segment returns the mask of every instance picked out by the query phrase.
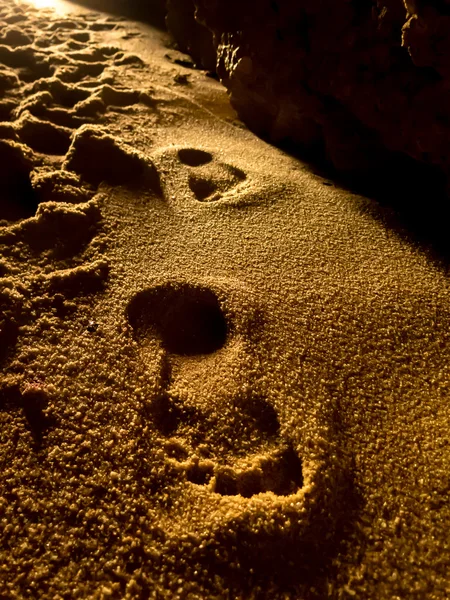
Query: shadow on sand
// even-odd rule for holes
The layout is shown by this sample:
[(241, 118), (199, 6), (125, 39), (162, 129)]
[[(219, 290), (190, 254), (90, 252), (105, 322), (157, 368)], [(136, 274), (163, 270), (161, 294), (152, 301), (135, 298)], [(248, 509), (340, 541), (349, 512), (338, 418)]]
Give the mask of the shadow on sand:
[(305, 163), (311, 172), (325, 179), (324, 185), (332, 185), (363, 196), (370, 201), (362, 206), (361, 210), (370, 215), (403, 239), (419, 248), (434, 262), (446, 271), (450, 266), (450, 200), (448, 196), (448, 182), (445, 174), (436, 167), (419, 162), (403, 154), (385, 151), (383, 162), (376, 162), (373, 167), (364, 171), (344, 174), (337, 171), (320, 151), (313, 154), (301, 152), (291, 145), (280, 145), (284, 151)]

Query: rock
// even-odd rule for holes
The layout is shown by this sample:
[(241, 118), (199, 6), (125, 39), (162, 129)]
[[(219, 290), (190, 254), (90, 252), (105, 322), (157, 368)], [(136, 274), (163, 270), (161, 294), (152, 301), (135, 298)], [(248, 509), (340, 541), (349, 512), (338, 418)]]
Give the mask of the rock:
[(325, 157), (338, 171), (350, 174), (376, 172), (394, 160), (406, 158), (408, 166), (417, 162), (448, 179), (450, 171), (450, 2), (446, 0), (329, 0), (298, 0), (231, 0), (225, 3), (217, 0), (169, 0), (167, 23), (182, 49), (192, 54), (197, 62), (212, 68), (211, 47), (215, 52), (215, 66), (219, 77), (230, 93), (231, 102), (242, 120), (256, 133), (276, 143), (286, 143), (310, 154)]
[(167, 11), (166, 24), (171, 33), (176, 40), (179, 48), (184, 52), (191, 55), (197, 64), (207, 70), (215, 71), (216, 61), (216, 52), (212, 37), (212, 33), (198, 22), (195, 17), (195, 8), (193, 0), (167, 0)]

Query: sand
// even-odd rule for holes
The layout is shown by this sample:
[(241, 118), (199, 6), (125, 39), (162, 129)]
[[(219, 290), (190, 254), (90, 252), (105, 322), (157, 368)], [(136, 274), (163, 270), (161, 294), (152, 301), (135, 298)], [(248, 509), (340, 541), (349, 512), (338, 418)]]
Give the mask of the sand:
[(152, 28), (62, 2), (54, 10), (3, 0), (0, 4), (0, 170), (2, 177), (0, 205), (0, 598), (310, 599), (335, 598), (444, 599), (450, 594), (449, 485), (450, 292), (447, 267), (411, 238), (389, 211), (317, 174), (306, 165), (255, 137), (236, 118), (219, 83), (189, 66), (189, 59), (171, 47), (165, 35)]

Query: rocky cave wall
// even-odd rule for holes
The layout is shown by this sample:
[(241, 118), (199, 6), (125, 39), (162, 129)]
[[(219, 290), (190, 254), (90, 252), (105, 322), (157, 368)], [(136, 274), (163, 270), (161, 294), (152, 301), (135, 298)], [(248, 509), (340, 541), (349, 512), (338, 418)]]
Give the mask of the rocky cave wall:
[(214, 69), (229, 92), (231, 101), (242, 120), (257, 134), (279, 144), (287, 144), (310, 155), (322, 157), (340, 173), (366, 176), (403, 163), (405, 177), (412, 176), (423, 167), (428, 178), (438, 179), (449, 190), (450, 166), (450, 0), (227, 0), (168, 0), (166, 21), (181, 49), (191, 54), (204, 68)]

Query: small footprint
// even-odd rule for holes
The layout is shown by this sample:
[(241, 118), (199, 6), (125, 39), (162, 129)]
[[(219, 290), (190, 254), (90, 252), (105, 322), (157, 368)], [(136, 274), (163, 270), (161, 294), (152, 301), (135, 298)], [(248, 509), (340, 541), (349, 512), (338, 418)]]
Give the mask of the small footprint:
[(136, 104), (140, 101), (141, 96), (140, 92), (136, 90), (132, 90), (115, 88), (110, 85), (102, 85), (100, 89), (96, 93), (102, 100), (106, 106), (115, 106), (124, 107)]
[(241, 169), (219, 161), (215, 161), (213, 155), (206, 151), (189, 148), (178, 150), (178, 156), (181, 163), (189, 167), (195, 167), (195, 170), (189, 174), (189, 186), (198, 201), (205, 202), (212, 202), (221, 199), (224, 193), (230, 191), (246, 179), (246, 175)]
[(78, 42), (85, 44), (89, 42), (91, 38), (91, 36), (89, 32), (82, 31), (82, 32), (76, 31), (78, 32), (75, 32), (70, 35), (71, 39), (72, 39)]
[(116, 29), (121, 25), (117, 22), (104, 22), (98, 21), (90, 24), (89, 27), (90, 30), (95, 32), (99, 32), (110, 31)]
[(17, 10), (17, 12), (15, 11), (5, 16), (2, 16), (2, 18), (5, 22), (6, 23), (12, 25), (16, 24), (21, 23), (27, 20), (27, 16), (19, 11), (21, 10)]
[(108, 108), (126, 107), (134, 105), (141, 101), (141, 94), (138, 90), (119, 89), (107, 84), (97, 86), (97, 89), (87, 98), (74, 106), (74, 112), (79, 116), (88, 116), (92, 117), (106, 112)]
[(61, 19), (53, 22), (48, 25), (46, 29), (49, 31), (58, 31), (63, 30), (63, 31), (80, 29), (81, 27), (85, 26), (83, 22), (78, 21), (74, 21), (69, 19)]
[(137, 152), (104, 133), (98, 128), (83, 125), (76, 133), (63, 165), (64, 169), (77, 173), (88, 182), (98, 186), (103, 181), (113, 185), (136, 184), (144, 184), (156, 194), (161, 196), (158, 172), (152, 163)]
[(98, 63), (105, 59), (105, 57), (110, 56), (120, 51), (114, 48), (107, 49), (100, 47), (94, 47), (94, 48), (76, 52), (69, 52), (65, 55), (70, 59), (76, 62), (87, 63)]
[(19, 29), (13, 28), (7, 28), (3, 36), (0, 36), (0, 44), (10, 46), (14, 48), (21, 46), (25, 46), (29, 45), (34, 41), (32, 37), (28, 35)]
[(15, 128), (21, 141), (33, 150), (42, 153), (49, 155), (65, 155), (69, 149), (71, 142), (72, 131), (68, 128), (58, 126), (48, 122), (40, 120), (34, 117), (29, 113), (24, 113), (19, 120), (16, 121)]
[(8, 46), (4, 45), (0, 45), (0, 63), (13, 69), (16, 69), (19, 79), (25, 82), (30, 82), (41, 78), (50, 77), (54, 74), (54, 70), (45, 57), (36, 52), (32, 47), (28, 47), (12, 49)]
[(66, 63), (55, 69), (55, 75), (63, 81), (69, 83), (76, 83), (85, 81), (91, 78), (96, 78), (101, 76), (103, 72), (107, 69), (108, 65), (103, 62), (81, 63), (72, 63), (66, 62)]
[(87, 47), (86, 43), (82, 43), (72, 39), (71, 39), (65, 43), (65, 45), (69, 50), (74, 51), (82, 51), (86, 49)]
[[(246, 172), (217, 158), (212, 152), (199, 148), (185, 147), (187, 148), (170, 149), (163, 150), (160, 154), (162, 163), (166, 161), (170, 162), (177, 173), (177, 189), (182, 184), (189, 190), (188, 194), (197, 202), (206, 203), (213, 203), (219, 201), (234, 201), (244, 189), (242, 185), (248, 180)], [(165, 184), (168, 191), (167, 196), (173, 196), (173, 192), (169, 190), (174, 184), (167, 177)]]

